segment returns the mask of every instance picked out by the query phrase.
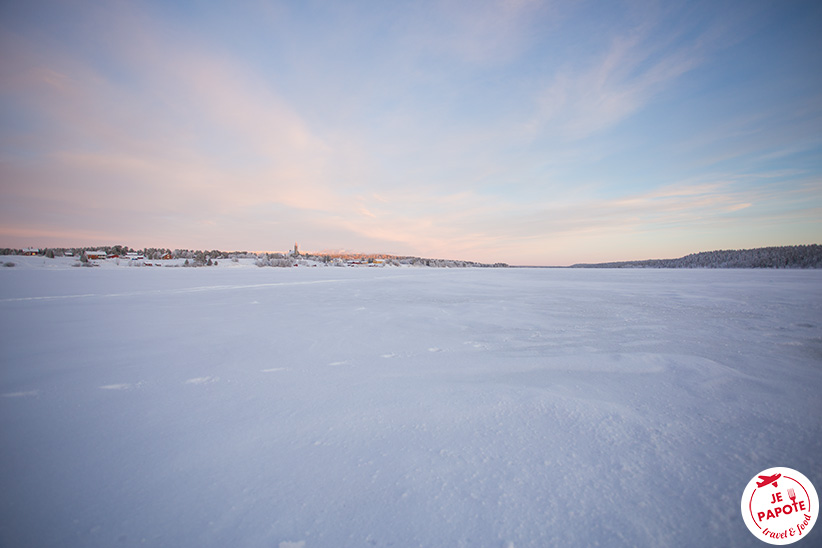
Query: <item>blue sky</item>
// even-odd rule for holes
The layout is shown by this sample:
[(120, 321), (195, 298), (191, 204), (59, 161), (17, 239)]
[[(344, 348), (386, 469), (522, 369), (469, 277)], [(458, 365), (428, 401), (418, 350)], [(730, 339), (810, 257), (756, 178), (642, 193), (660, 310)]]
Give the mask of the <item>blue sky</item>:
[(822, 242), (822, 6), (819, 2), (542, 2), (538, 1), (258, 2), (5, 2), (0, 9), (0, 246), (125, 245), (284, 251), (296, 240), (304, 250), (351, 250), (541, 265), (669, 257), (705, 250)]

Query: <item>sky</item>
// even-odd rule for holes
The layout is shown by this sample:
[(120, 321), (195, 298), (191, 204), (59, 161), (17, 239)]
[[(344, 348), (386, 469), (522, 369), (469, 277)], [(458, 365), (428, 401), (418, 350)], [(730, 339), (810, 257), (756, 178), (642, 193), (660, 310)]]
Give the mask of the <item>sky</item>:
[(0, 3), (0, 247), (127, 246), (284, 252), (298, 242), (302, 251), (350, 251), (537, 265), (676, 257), (700, 251), (822, 243), (822, 3), (816, 1), (540, 1), (536, 0), (296, 1), (33, 1)]

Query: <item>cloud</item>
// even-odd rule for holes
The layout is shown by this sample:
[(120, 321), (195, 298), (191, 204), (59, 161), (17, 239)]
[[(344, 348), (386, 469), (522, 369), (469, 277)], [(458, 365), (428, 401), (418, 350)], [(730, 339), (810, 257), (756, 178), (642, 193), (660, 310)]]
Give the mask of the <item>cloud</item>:
[(327, 171), (334, 163), (334, 149), (310, 130), (300, 116), (264, 81), (227, 59), (206, 51), (192, 51), (161, 40), (146, 45), (135, 28), (121, 28), (123, 50), (112, 54), (130, 75), (129, 82), (119, 82), (76, 57), (18, 38), (4, 40), (14, 42), (2, 65), (3, 91), (42, 125), (31, 129), (28, 154), (37, 153), (39, 168), (16, 157), (4, 157), (4, 194), (32, 200), (46, 196), (71, 204), (80, 213), (86, 205), (102, 201), (127, 211), (133, 207), (167, 208), (189, 216), (193, 207), (209, 215), (271, 201), (305, 209), (332, 209), (335, 199), (327, 185)]
[(585, 56), (578, 56), (556, 72), (551, 81), (538, 95), (536, 112), (528, 124), (529, 131), (534, 134), (548, 133), (572, 140), (582, 139), (609, 129), (641, 110), (657, 95), (671, 86), (681, 77), (702, 63), (702, 49), (707, 46), (697, 41), (677, 42), (676, 35), (683, 32), (671, 30), (671, 35), (662, 39), (658, 34), (662, 21), (644, 21), (639, 24), (612, 37), (608, 42), (607, 48), (594, 55), (591, 61)]

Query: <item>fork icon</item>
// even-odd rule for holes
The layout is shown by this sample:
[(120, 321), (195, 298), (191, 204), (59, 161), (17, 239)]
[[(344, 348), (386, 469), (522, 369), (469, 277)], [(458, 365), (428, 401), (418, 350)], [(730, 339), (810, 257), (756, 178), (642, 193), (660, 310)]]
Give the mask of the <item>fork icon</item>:
[(794, 504), (796, 500), (796, 497), (795, 492), (793, 488), (789, 488), (787, 491), (789, 497), (792, 501)]

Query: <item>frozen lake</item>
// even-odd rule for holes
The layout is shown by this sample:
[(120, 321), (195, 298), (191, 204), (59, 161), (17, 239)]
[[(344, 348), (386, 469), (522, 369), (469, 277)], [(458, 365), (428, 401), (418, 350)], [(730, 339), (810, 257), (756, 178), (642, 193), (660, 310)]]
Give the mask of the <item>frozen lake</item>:
[[(732, 270), (379, 269), (167, 268), (24, 268), (0, 268), (1, 361), (0, 372), (0, 546), (305, 547), (463, 546), (467, 547), (620, 546), (762, 546), (745, 527), (740, 514), (740, 495), (753, 474), (774, 466), (794, 467), (822, 488), (822, 271)], [(801, 545), (822, 539), (819, 527)]]

